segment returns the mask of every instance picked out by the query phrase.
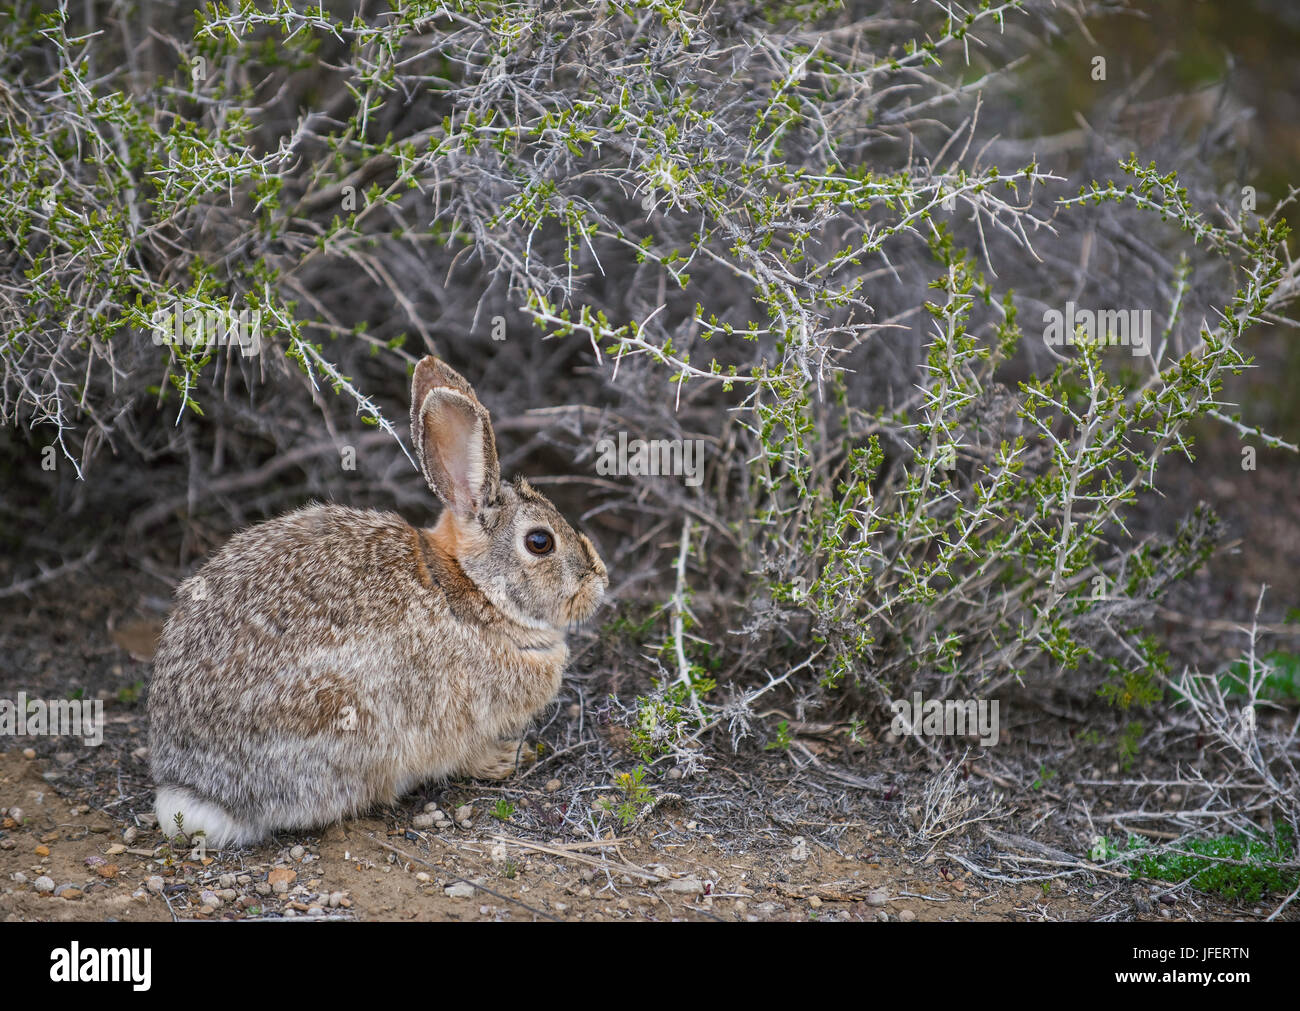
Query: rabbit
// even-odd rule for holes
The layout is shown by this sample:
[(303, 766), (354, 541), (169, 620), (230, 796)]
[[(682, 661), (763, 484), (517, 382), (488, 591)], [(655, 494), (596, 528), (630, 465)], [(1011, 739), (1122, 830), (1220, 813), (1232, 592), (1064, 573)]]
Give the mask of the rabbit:
[(591, 541), (570, 526), (551, 502), (521, 478), (502, 484), (490, 417), (465, 378), (434, 357), (425, 357), (413, 371), (411, 437), (421, 473), (445, 508), (433, 528), (417, 529), (395, 514), (326, 505), (310, 505), (238, 533), (179, 589), (160, 641), (148, 700), (150, 753), (159, 828), (169, 835), (183, 834), (217, 848), (255, 843), (270, 832), (319, 827), (395, 800), (422, 782), (460, 775), (501, 780), (514, 771), (524, 726), (556, 697), (568, 657), (565, 629), (592, 616), (608, 586), (607, 571)]

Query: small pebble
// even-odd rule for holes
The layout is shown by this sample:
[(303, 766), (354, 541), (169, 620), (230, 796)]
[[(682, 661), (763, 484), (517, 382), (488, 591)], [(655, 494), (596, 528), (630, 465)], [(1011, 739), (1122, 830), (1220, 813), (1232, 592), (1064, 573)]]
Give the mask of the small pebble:
[(459, 823), (463, 824), (469, 821), (472, 816), (473, 811), (471, 805), (465, 804), (457, 808), (455, 814), (455, 820)]
[(290, 857), (295, 861), (301, 862), (306, 852), (302, 845), (295, 845), (290, 851)]
[(139, 830), (134, 826), (129, 826), (123, 831), (122, 840), (125, 844), (130, 845), (137, 841), (139, 834)]
[(12, 818), (17, 823), (21, 824), (24, 817), (24, 810), (20, 807), (11, 807), (8, 812), (8, 817)]
[(426, 872), (419, 872), (415, 875), (416, 881), (423, 884), (428, 883), (432, 880), (430, 875)]
[(219, 876), (219, 884), (222, 889), (230, 889), (234, 887), (236, 883), (236, 876), (232, 873), (225, 873)]
[(413, 827), (417, 829), (426, 829), (434, 826), (437, 820), (434, 814), (430, 813), (424, 813), (415, 816), (412, 821)]
[(821, 899), (818, 896), (814, 895), (809, 898), (809, 906), (814, 909), (819, 909), (823, 904)]
[(453, 898), (469, 898), (473, 896), (475, 892), (474, 886), (466, 882), (458, 882), (448, 886), (444, 889), (446, 896)]
[(164, 889), (165, 885), (165, 881), (163, 877), (155, 875), (148, 878), (146, 882), (146, 887), (150, 892), (161, 893)]
[(39, 876), (34, 883), (35, 890), (40, 893), (49, 893), (55, 891), (55, 884), (53, 880), (47, 876)]
[(916, 920), (916, 913), (910, 909), (903, 909), (898, 913), (899, 920), (903, 922), (910, 922)]
[(886, 905), (889, 900), (887, 892), (880, 889), (876, 889), (869, 892), (866, 897), (867, 904), (874, 907), (880, 907)]
[(879, 922), (889, 922), (889, 914), (884, 910), (882, 909), (877, 911), (876, 918)]
[(328, 900), (328, 905), (332, 908), (336, 908), (340, 906), (344, 898), (344, 893), (340, 891), (330, 893)]
[(210, 890), (203, 890), (200, 894), (200, 902), (205, 906), (209, 906), (215, 909), (221, 905), (222, 900), (217, 894)]
[(562, 782), (558, 779), (550, 779), (545, 785), (546, 792), (551, 793), (559, 791), (562, 787)]
[(430, 802), (425, 805), (424, 810), (425, 813), (434, 814), (438, 813), (439, 808), (436, 802)]
[(28, 878), (23, 872), (19, 871), (20, 872), (14, 872), (11, 876), (12, 880), (19, 884), (23, 884), (27, 882)]
[(24, 758), (31, 760), (36, 758), (36, 753), (34, 749), (30, 748), (25, 748), (22, 752)]

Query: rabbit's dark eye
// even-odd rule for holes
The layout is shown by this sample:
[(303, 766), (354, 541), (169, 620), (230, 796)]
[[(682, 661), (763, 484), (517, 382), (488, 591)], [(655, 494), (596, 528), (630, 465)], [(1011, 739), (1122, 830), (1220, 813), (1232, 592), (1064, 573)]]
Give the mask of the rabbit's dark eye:
[(542, 529), (530, 531), (525, 537), (525, 544), (529, 551), (536, 555), (545, 555), (550, 553), (554, 550), (555, 544), (553, 535), (547, 531)]

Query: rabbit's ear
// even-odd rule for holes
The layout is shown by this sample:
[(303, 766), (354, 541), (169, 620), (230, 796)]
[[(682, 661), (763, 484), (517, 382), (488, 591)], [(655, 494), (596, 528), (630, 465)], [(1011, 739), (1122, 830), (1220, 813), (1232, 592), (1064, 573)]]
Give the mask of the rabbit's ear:
[(457, 373), (436, 358), (426, 357), (416, 367), (412, 388), (412, 440), (421, 469), (430, 488), (460, 518), (471, 519), (486, 505), (497, 500), (499, 491), (499, 467), (493, 432), (488, 412), (478, 400), (469, 384)]

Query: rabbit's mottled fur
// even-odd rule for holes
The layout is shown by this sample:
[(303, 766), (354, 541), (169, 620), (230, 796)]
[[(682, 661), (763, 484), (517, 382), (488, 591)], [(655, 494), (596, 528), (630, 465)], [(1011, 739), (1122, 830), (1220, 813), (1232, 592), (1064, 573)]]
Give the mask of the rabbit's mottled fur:
[[(422, 781), (458, 774), (501, 779), (514, 769), (523, 727), (555, 697), (567, 659), (565, 628), (592, 615), (607, 585), (606, 571), (591, 542), (569, 526), (551, 503), (522, 480), (501, 484), (489, 415), (461, 375), (430, 356), (417, 365), (412, 387), (412, 441), (425, 478), (446, 507), (434, 528), (416, 529), (397, 515), (332, 506), (310, 506), (240, 533), (180, 588), (156, 655), (149, 697), (151, 761), (161, 830), (202, 836), (208, 846), (251, 843), (272, 831), (318, 826), (391, 801)], [(554, 550), (537, 554), (538, 532), (551, 535)]]

